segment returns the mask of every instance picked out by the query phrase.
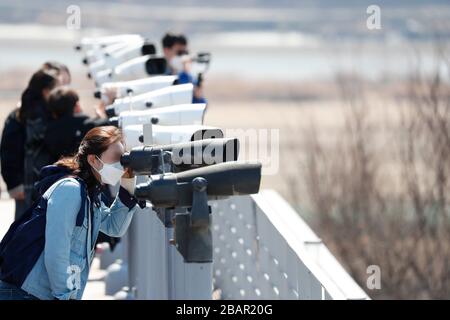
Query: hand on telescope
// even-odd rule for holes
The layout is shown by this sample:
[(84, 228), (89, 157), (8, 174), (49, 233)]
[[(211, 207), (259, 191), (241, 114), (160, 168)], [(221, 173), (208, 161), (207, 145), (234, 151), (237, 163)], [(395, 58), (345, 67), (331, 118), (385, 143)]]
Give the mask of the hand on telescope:
[(118, 88), (113, 86), (109, 86), (104, 88), (104, 94), (107, 98), (106, 105), (109, 105), (113, 103), (114, 101), (118, 96)]
[(203, 91), (201, 86), (199, 87), (200, 86), (195, 86), (194, 89), (194, 93), (193, 93), (195, 97), (199, 99), (203, 97)]
[(105, 109), (105, 105), (102, 101), (95, 106), (95, 112), (98, 117), (103, 118), (107, 118), (106, 112)]
[(122, 176), (120, 183), (121, 187), (122, 187), (126, 190), (127, 190), (130, 195), (133, 195), (136, 185), (136, 179), (133, 171), (129, 168), (125, 168), (125, 171), (123, 175)]
[(95, 111), (97, 116), (101, 118), (107, 118), (105, 108), (107, 105), (111, 105), (118, 96), (118, 88), (113, 86), (109, 86), (104, 88), (103, 89), (103, 94), (106, 99), (102, 99), (100, 103), (96, 106)]
[(184, 55), (186, 56), (182, 56), (182, 60), (183, 70), (185, 72), (190, 73), (191, 69), (192, 61), (191, 57), (188, 55)]

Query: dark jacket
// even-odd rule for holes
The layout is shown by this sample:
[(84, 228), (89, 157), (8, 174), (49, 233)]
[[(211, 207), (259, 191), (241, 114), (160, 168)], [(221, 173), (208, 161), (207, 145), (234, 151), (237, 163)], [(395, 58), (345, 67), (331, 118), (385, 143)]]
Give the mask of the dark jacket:
[(25, 167), (25, 188), (27, 204), (31, 204), (35, 199), (37, 195), (34, 190), (34, 182), (37, 181), (39, 173), (42, 168), (55, 162), (62, 157), (74, 154), (78, 149), (80, 143), (86, 133), (94, 127), (106, 124), (107, 120), (99, 119), (90, 119), (87, 115), (81, 114), (63, 116), (57, 119), (53, 119), (48, 113), (42, 112), (40, 116), (27, 120), (26, 130)]
[(50, 155), (50, 163), (54, 163), (63, 156), (68, 156), (76, 153), (81, 142), (86, 133), (93, 128), (96, 127), (108, 124), (108, 120), (99, 118), (93, 119), (84, 114), (76, 114), (74, 115), (67, 115), (55, 120), (50, 120), (48, 123), (46, 132), (43, 141), (44, 146)]
[(38, 196), (34, 189), (34, 184), (38, 179), (41, 168), (51, 163), (51, 156), (48, 150), (43, 143), (43, 141), (47, 127), (48, 122), (51, 116), (44, 101), (36, 101), (30, 113), (25, 121), (25, 128), (26, 132), (24, 166), (24, 181), (25, 203), (28, 208)]
[(24, 159), (25, 147), (24, 149), (25, 141), (25, 126), (18, 119), (18, 108), (15, 108), (8, 116), (5, 121), (0, 144), (1, 174), (7, 186), (7, 189), (10, 190), (24, 183)]

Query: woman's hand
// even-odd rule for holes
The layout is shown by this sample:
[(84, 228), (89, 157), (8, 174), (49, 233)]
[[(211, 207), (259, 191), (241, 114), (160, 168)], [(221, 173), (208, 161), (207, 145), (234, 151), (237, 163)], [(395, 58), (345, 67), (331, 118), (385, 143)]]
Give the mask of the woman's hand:
[(111, 105), (118, 96), (118, 91), (117, 87), (105, 87), (103, 93), (106, 98), (106, 101), (102, 99), (100, 103), (96, 105), (95, 110), (97, 116), (101, 118), (107, 118), (106, 112), (105, 110), (106, 106)]
[(134, 194), (134, 192), (136, 184), (136, 179), (133, 171), (129, 168), (125, 168), (125, 172), (122, 176), (120, 184), (126, 190), (132, 195)]
[(95, 107), (95, 112), (97, 117), (102, 118), (107, 118), (106, 112), (105, 110), (105, 106), (103, 102), (99, 102)]
[(112, 104), (117, 97), (118, 99), (119, 92), (117, 87), (111, 86), (109, 86), (104, 88), (104, 92), (103, 92), (107, 99), (106, 98), (105, 104), (108, 105)]

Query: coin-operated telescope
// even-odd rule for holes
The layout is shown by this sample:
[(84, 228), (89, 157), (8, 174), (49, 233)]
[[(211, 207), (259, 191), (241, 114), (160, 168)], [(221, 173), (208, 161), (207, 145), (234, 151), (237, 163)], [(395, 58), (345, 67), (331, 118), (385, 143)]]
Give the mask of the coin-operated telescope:
[(177, 78), (177, 76), (155, 76), (131, 81), (113, 82), (108, 82), (101, 85), (99, 89), (94, 92), (94, 97), (98, 99), (102, 99), (103, 101), (107, 101), (106, 92), (107, 90), (111, 89), (115, 90), (116, 94), (116, 98), (122, 98), (131, 95), (138, 95), (160, 89), (174, 85)]
[(154, 109), (164, 107), (183, 104), (188, 104), (192, 103), (193, 93), (194, 86), (189, 82), (188, 84), (176, 85), (167, 87), (142, 94), (134, 96), (116, 99), (112, 105), (106, 107), (106, 113), (108, 117), (112, 117), (118, 115), (123, 111), (132, 110), (145, 110), (150, 108)]
[(174, 237), (173, 241), (186, 262), (195, 262), (199, 263), (212, 262), (212, 243), (210, 207), (208, 205), (208, 200), (237, 195), (247, 195), (259, 192), (261, 176), (261, 163), (250, 163), (234, 161), (221, 163), (177, 173), (171, 173), (152, 176), (148, 182), (137, 185), (134, 194), (137, 199), (149, 201), (154, 208), (170, 210), (177, 208), (187, 208), (186, 212), (177, 212), (174, 217)]
[(206, 104), (186, 104), (182, 105), (177, 105), (154, 109), (135, 111), (122, 111), (118, 117), (113, 117), (109, 119), (110, 124), (122, 128), (132, 125), (145, 124), (152, 123), (150, 124), (167, 125), (201, 125), (203, 122), (204, 115), (206, 108)]

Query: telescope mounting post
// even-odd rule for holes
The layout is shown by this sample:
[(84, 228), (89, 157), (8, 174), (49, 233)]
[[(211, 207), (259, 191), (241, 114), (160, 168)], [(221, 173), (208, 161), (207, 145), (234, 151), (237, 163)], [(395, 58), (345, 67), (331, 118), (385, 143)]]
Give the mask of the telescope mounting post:
[(208, 205), (208, 200), (206, 191), (207, 187), (207, 180), (201, 177), (197, 177), (191, 181), (192, 186), (193, 198), (191, 210), (183, 213), (177, 213), (175, 216), (175, 241), (177, 249), (183, 257), (186, 263), (208, 263), (212, 262), (212, 242), (211, 225), (210, 208)]

